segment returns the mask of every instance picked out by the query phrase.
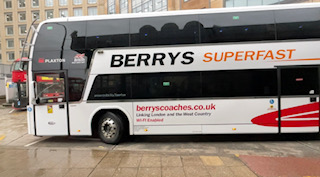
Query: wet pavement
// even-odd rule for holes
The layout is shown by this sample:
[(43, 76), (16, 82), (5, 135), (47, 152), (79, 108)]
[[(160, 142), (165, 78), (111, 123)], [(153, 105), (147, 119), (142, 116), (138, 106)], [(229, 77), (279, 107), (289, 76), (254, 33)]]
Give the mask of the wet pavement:
[(99, 176), (150, 177), (154, 176), (169, 177), (175, 177), (184, 176), (188, 177), (203, 176), (213, 177), (230, 176), (248, 177), (255, 176), (271, 177), (282, 176), (320, 176), (320, 140), (319, 135), (309, 134), (287, 135), (282, 136), (272, 135), (223, 135), (189, 136), (133, 136), (118, 145), (109, 145), (102, 143), (99, 139), (87, 137), (36, 137), (27, 134), (26, 111), (15, 111), (11, 112), (11, 108), (0, 108), (0, 177), (23, 176)]
[(190, 176), (192, 177), (197, 176), (237, 176), (241, 177), (248, 176), (256, 176), (240, 159), (234, 156), (223, 156), (225, 157), (213, 156), (179, 155), (174, 154), (126, 151), (86, 150), (41, 148), (39, 149), (0, 149), (1, 158), (6, 160), (0, 161), (0, 176), (89, 176), (118, 176), (129, 177), (142, 176), (140, 177), (161, 176), (169, 177)]

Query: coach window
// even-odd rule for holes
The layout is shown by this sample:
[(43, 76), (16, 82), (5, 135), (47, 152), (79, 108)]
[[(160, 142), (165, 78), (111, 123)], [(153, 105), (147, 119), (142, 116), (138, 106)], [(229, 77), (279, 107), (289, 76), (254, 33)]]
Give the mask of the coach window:
[(277, 79), (276, 70), (269, 70), (242, 70), (236, 71), (238, 70), (230, 71), (208, 71), (202, 73), (202, 82), (203, 96), (208, 97), (228, 97), (261, 96), (277, 96)]
[(68, 71), (68, 81), (69, 97), (69, 101), (76, 101), (80, 100), (84, 86), (85, 80), (86, 80), (86, 76), (88, 60), (89, 56), (86, 56), (86, 53), (79, 53), (78, 51), (70, 50), (65, 50), (63, 54), (63, 57), (66, 61), (62, 63), (63, 69), (67, 69)]
[(274, 23), (273, 12), (267, 11), (263, 11), (259, 12), (250, 12), (228, 13), (212, 14), (200, 15), (200, 22), (204, 28), (201, 32), (201, 42), (204, 43), (227, 42), (257, 41), (268, 40), (275, 40), (275, 27)]
[(131, 45), (134, 46), (159, 45), (189, 44), (199, 43), (199, 29), (198, 16), (194, 15), (187, 15), (183, 16), (176, 16), (154, 17), (134, 19), (130, 20), (130, 29)]
[(62, 64), (62, 69), (68, 69), (68, 81), (69, 97), (69, 101), (77, 101), (81, 99), (81, 97), (86, 77), (85, 78), (85, 73), (90, 61), (85, 48), (86, 26), (86, 22), (70, 22), (66, 23), (60, 23), (66, 30), (65, 42), (63, 47), (65, 51), (55, 57), (60, 57), (61, 54), (63, 54), (62, 58), (66, 60)]
[(36, 71), (39, 70), (59, 70), (63, 69), (61, 63), (61, 62), (49, 63), (51, 62), (46, 62), (46, 59), (61, 59), (62, 62), (62, 59), (60, 57), (63, 52), (62, 49), (65, 44), (64, 40), (67, 32), (65, 26), (60, 23), (47, 23), (42, 25), (39, 33), (38, 34), (35, 44), (35, 48), (33, 56), (34, 62), (32, 62), (32, 70)]
[[(42, 26), (39, 33), (38, 34), (37, 39), (35, 45), (35, 49), (37, 49), (37, 51), (46, 51), (59, 50), (59, 52), (64, 44), (64, 36), (66, 35), (67, 31), (67, 30), (64, 25), (63, 25), (59, 23), (49, 23), (42, 25)], [(50, 37), (50, 38), (48, 37), (49, 35)]]
[(315, 94), (319, 94), (319, 88), (318, 81), (319, 83), (318, 76), (318, 69), (316, 68), (291, 68), (289, 69), (281, 69), (281, 94), (284, 95), (304, 95)]
[(100, 75), (96, 77), (89, 96), (88, 100), (112, 100), (127, 99), (131, 98), (131, 77), (130, 75), (126, 75), (122, 74), (124, 75)]
[(87, 48), (92, 49), (100, 48), (117, 47), (128, 47), (129, 45), (129, 20), (123, 19), (125, 20), (106, 20), (88, 21), (87, 24)]
[(318, 27), (320, 24), (320, 9), (318, 8), (310, 8), (306, 9), (298, 9), (275, 11), (275, 18), (277, 25), (277, 40), (296, 39), (320, 38), (320, 29), (319, 31)]
[(84, 70), (68, 70), (68, 81), (69, 97), (69, 101), (77, 101), (81, 99), (82, 93), (83, 91), (86, 78), (87, 75), (86, 74)]
[(65, 102), (65, 77), (63, 73), (59, 73), (61, 74), (36, 74), (35, 78), (37, 83), (36, 86), (36, 98), (38, 99), (39, 103), (48, 103), (61, 102)]
[(148, 98), (185, 98), (200, 97), (201, 93), (200, 72), (196, 72), (180, 73), (161, 73), (139, 74), (133, 75), (133, 81), (132, 86), (133, 94), (132, 92), (133, 98), (139, 99)]
[[(79, 39), (73, 43), (77, 45), (72, 46), (72, 39), (71, 35), (75, 30), (80, 35), (85, 35), (85, 31), (82, 30), (85, 29), (85, 23), (77, 22), (73, 23), (73, 22), (67, 24), (62, 22), (60, 23), (47, 23), (42, 25), (35, 44), (35, 51), (34, 56), (36, 60), (43, 58), (44, 59), (55, 59), (60, 58), (61, 55), (67, 52), (62, 52), (62, 48), (65, 51), (70, 49), (79, 51), (79, 49), (84, 49), (84, 44), (83, 40)], [(35, 66), (38, 65), (40, 66), (32, 69), (43, 69), (51, 66), (41, 63), (37, 62), (32, 64)], [(52, 69), (62, 69), (60, 63), (51, 63)], [(50, 38), (47, 37), (50, 36)]]
[(61, 70), (63, 69), (61, 63), (59, 62), (54, 63), (46, 62), (45, 59), (57, 59), (60, 57), (61, 53), (61, 51), (60, 50), (44, 51), (38, 51), (34, 50), (36, 51), (33, 53), (32, 71), (47, 70)]
[(66, 50), (83, 50), (85, 49), (85, 45), (86, 27), (86, 22), (70, 22), (66, 23), (59, 23), (64, 26), (67, 32), (66, 37), (64, 48)]

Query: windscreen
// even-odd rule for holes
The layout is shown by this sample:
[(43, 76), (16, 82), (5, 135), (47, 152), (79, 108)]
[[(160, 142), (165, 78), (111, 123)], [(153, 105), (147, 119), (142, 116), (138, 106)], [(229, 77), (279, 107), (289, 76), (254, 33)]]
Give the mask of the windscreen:
[(65, 86), (64, 79), (64, 75), (61, 73), (56, 73), (52, 74), (48, 73), (49, 74), (37, 74), (36, 77), (37, 86), (36, 89), (36, 97), (39, 101), (39, 103), (45, 103), (64, 102), (65, 100), (65, 89), (64, 84)]
[[(68, 78), (65, 78), (68, 80), (69, 98), (70, 101), (77, 101), (81, 99), (87, 72), (88, 58), (91, 58), (93, 51), (89, 51), (85, 50), (84, 46), (86, 26), (86, 22), (57, 22), (53, 23), (47, 23), (42, 25), (40, 29), (35, 43), (33, 56), (32, 61), (32, 71), (51, 71), (68, 70)], [(37, 78), (33, 76), (35, 81)]]
[(13, 63), (11, 70), (12, 71), (20, 70), (20, 69), (24, 70), (24, 71), (28, 69), (28, 62), (27, 61), (23, 61), (21, 62), (17, 61)]

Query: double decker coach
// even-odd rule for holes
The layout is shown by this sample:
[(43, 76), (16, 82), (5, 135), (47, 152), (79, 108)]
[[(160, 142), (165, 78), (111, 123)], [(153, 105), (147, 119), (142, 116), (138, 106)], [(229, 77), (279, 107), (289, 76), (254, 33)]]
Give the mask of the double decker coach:
[(126, 135), (218, 134), (269, 133), (319, 133), (319, 88), (320, 40), (320, 3), (284, 5), (219, 9), (210, 9), (134, 14), (109, 15), (52, 19), (42, 22), (35, 31), (30, 52), (28, 81), (29, 91), (28, 122), (29, 133), (38, 136), (84, 136), (99, 135), (102, 141), (113, 144), (117, 143)]

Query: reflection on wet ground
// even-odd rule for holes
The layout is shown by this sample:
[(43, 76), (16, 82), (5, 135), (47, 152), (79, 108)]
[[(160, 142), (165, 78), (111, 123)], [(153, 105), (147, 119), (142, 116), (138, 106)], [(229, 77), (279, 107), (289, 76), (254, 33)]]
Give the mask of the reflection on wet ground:
[(222, 176), (256, 176), (238, 157), (233, 155), (227, 156), (208, 156), (186, 155), (178, 155), (153, 152), (115, 151), (99, 150), (55, 149), (51, 148), (29, 149), (5, 149), (0, 149), (0, 155), (1, 159), (6, 159), (0, 161), (0, 176), (89, 176), (122, 176), (126, 177), (135, 176), (171, 176), (175, 177), (180, 176)]

